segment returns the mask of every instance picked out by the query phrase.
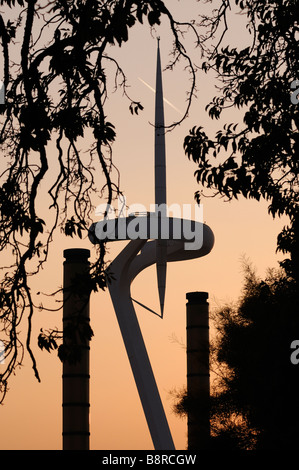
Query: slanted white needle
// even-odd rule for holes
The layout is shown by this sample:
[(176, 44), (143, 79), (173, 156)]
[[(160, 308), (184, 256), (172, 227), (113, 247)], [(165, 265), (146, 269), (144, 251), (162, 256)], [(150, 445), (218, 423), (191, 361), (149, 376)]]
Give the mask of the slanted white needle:
[[(159, 42), (158, 38), (157, 51), (156, 89), (155, 106), (155, 203), (162, 223), (163, 217), (167, 217), (166, 210), (166, 161), (165, 140), (164, 117), (163, 96), (162, 75)], [(156, 265), (158, 289), (159, 294), (161, 317), (163, 317), (166, 283), (166, 275), (167, 263), (166, 259), (167, 253), (167, 241), (158, 238), (156, 242)]]

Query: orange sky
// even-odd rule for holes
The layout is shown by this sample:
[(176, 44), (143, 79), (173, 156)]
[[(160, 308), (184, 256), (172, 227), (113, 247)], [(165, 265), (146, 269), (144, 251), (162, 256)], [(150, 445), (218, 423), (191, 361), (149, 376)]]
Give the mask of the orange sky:
[[(259, 275), (264, 276), (267, 268), (275, 266), (278, 258), (275, 254), (276, 236), (284, 224), (282, 220), (273, 221), (267, 214), (266, 203), (242, 200), (228, 204), (218, 198), (204, 199), (204, 220), (212, 229), (215, 235), (215, 247), (206, 258), (170, 264), (168, 268), (164, 320), (137, 306), (136, 310), (177, 449), (186, 449), (186, 422), (173, 414), (171, 391), (180, 389), (186, 384), (186, 355), (183, 345), (185, 341), (186, 293), (200, 290), (208, 292), (211, 309), (238, 298), (242, 284), (241, 258), (245, 254), (257, 269)], [(91, 324), (95, 334), (91, 344), (91, 449), (153, 449), (152, 444), (108, 292), (99, 292), (91, 297)], [(132, 116), (120, 92), (110, 95), (107, 105), (107, 116), (116, 125), (117, 140), (114, 146), (114, 162), (121, 174), (121, 185), (129, 204), (140, 203), (148, 207), (154, 202), (153, 129), (149, 124), (154, 118), (154, 93), (138, 79), (140, 78), (154, 88), (155, 84), (156, 42), (147, 28), (137, 26), (132, 32), (131, 42), (120, 49), (116, 47), (111, 51), (119, 60), (127, 75), (131, 97), (142, 102), (145, 109), (139, 116)], [(0, 409), (0, 449), (61, 449), (62, 438), (61, 403), (61, 364), (54, 353), (42, 352), (33, 344), (42, 381), (40, 385), (34, 378), (29, 357), (25, 357), (23, 366), (12, 379), (6, 401)], [(219, 129), (221, 124), (210, 122), (203, 109), (215, 92), (213, 83), (207, 76), (200, 76), (197, 97), (189, 117), (181, 126), (167, 135), (167, 191), (168, 203), (193, 204), (194, 193), (198, 188), (193, 175), (196, 166), (189, 162), (183, 151), (183, 139), (192, 126), (201, 125), (209, 129)], [(57, 235), (51, 250), (48, 265), (32, 283), (32, 291), (50, 292), (62, 285), (63, 261), (63, 249), (73, 247), (92, 248), (88, 239), (74, 240)], [(165, 98), (180, 110), (184, 109), (188, 79), (182, 65), (173, 72), (164, 72), (163, 77)], [(138, 276), (132, 287), (132, 296), (154, 310), (158, 310), (155, 268), (151, 267)], [(33, 335), (38, 333), (41, 327), (48, 328), (61, 327), (61, 313), (36, 312)], [(174, 5), (178, 18), (185, 20), (194, 17), (199, 5), (196, 1), (178, 2), (167, 0), (166, 5)], [(158, 32), (161, 37), (162, 66), (166, 65), (171, 45), (167, 22), (164, 21)], [(179, 114), (172, 106), (165, 105), (166, 125), (179, 118)], [(125, 246), (126, 242), (118, 242), (111, 245), (110, 260)], [(239, 19), (234, 28), (235, 37), (241, 38)], [(41, 216), (46, 217), (48, 206), (45, 199)], [(231, 123), (238, 119), (234, 111), (227, 119)], [(192, 41), (188, 41), (193, 57), (200, 61), (192, 48)]]

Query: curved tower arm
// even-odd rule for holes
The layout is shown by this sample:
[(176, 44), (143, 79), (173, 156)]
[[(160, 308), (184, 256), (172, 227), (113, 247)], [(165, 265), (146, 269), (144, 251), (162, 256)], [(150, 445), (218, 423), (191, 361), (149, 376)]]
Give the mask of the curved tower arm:
[[(108, 268), (115, 278), (108, 286), (125, 346), (139, 394), (152, 439), (155, 450), (174, 450), (174, 445), (155, 379), (134, 308), (130, 293), (131, 279), (129, 275), (130, 264), (147, 240), (132, 240), (112, 263)], [(155, 259), (155, 251), (153, 254)]]
[[(144, 269), (156, 262), (156, 241), (150, 241), (137, 239), (131, 241), (109, 266), (107, 272), (113, 274), (114, 280), (108, 284), (109, 290), (133, 374), (148, 425), (154, 446), (156, 450), (174, 450), (174, 445), (159, 393), (138, 321), (131, 297), (131, 284), (137, 275)], [(166, 251), (167, 261), (177, 261), (205, 256), (213, 249), (214, 239), (213, 233), (209, 227), (204, 224), (203, 229), (203, 244), (201, 249), (188, 251), (184, 249), (184, 241), (178, 240), (166, 240)]]

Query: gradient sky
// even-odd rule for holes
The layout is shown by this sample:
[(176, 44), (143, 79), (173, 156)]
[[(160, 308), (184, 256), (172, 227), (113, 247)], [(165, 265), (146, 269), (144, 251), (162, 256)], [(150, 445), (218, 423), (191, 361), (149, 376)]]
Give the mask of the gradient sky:
[[(165, 310), (163, 320), (138, 306), (136, 310), (177, 449), (186, 449), (186, 421), (174, 415), (172, 411), (173, 400), (171, 392), (183, 388), (186, 383), (186, 355), (184, 347), (186, 324), (186, 292), (208, 291), (211, 310), (229, 302), (237, 300), (242, 288), (242, 257), (246, 256), (256, 268), (259, 275), (264, 276), (268, 267), (275, 267), (279, 258), (275, 253), (276, 236), (286, 221), (272, 219), (267, 213), (267, 205), (263, 202), (241, 200), (229, 203), (217, 198), (208, 198), (203, 201), (204, 220), (212, 229), (215, 235), (214, 250), (205, 258), (168, 264)], [(91, 343), (91, 449), (153, 449), (150, 437), (108, 292), (101, 291), (91, 297), (91, 324), (95, 335)], [(120, 91), (110, 94), (106, 110), (109, 120), (116, 125), (117, 139), (113, 149), (113, 160), (121, 175), (121, 186), (126, 196), (128, 204), (139, 203), (148, 207), (154, 200), (154, 132), (151, 124), (154, 119), (154, 93), (149, 87), (155, 88), (156, 41), (147, 27), (138, 26), (133, 28), (130, 41), (121, 48), (111, 48), (111, 54), (118, 59), (127, 76), (130, 96), (144, 105), (144, 111), (137, 116), (132, 116)], [(0, 412), (0, 449), (62, 449), (61, 377), (62, 367), (55, 353), (42, 352), (33, 344), (42, 381), (40, 385), (34, 378), (29, 357), (25, 356), (24, 365), (10, 381), (10, 390)], [(215, 92), (215, 81), (204, 75), (199, 75), (197, 96), (187, 121), (166, 136), (168, 204), (194, 204), (194, 192), (199, 189), (193, 174), (197, 166), (188, 160), (183, 151), (183, 138), (194, 125), (202, 125), (208, 130), (218, 130), (220, 122), (211, 122), (203, 109)], [(63, 261), (63, 250), (67, 248), (92, 248), (88, 239), (78, 240), (62, 237), (58, 232), (50, 252), (49, 262), (32, 284), (32, 291), (52, 292), (62, 285)], [(167, 71), (163, 74), (164, 96), (173, 106), (165, 104), (166, 125), (178, 119), (181, 114), (173, 107), (184, 110), (190, 80), (182, 62), (173, 72)], [(159, 304), (154, 266), (139, 275), (132, 285), (132, 296), (157, 312)], [(182, 21), (194, 18), (199, 10), (199, 4), (195, 0), (181, 1), (165, 1), (175, 12), (174, 16)], [(41, 328), (61, 327), (61, 313), (37, 312), (34, 321), (33, 340)], [(168, 63), (171, 46), (171, 37), (167, 22), (163, 22), (156, 32), (160, 37), (162, 68)], [(237, 46), (246, 36), (239, 16), (232, 24), (233, 30), (228, 39)], [(111, 245), (109, 256), (111, 261), (127, 242), (117, 242)], [(193, 38), (188, 36), (187, 41), (190, 53), (198, 64), (201, 60), (198, 51), (193, 50)], [(235, 111), (231, 111), (224, 121), (237, 122), (239, 117)], [(41, 201), (42, 218), (47, 217), (48, 200)], [(107, 70), (110, 74), (112, 91), (113, 81), (111, 65), (107, 63)], [(47, 306), (50, 299), (40, 298)]]

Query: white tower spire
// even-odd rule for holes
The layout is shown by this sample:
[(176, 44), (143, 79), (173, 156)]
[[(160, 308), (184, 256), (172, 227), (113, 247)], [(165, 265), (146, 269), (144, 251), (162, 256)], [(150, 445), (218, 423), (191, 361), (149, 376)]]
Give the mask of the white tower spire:
[[(137, 238), (126, 230), (125, 237), (116, 227), (128, 227), (135, 218), (130, 217), (119, 217), (117, 221), (104, 219), (91, 226), (89, 236), (92, 243), (98, 243), (102, 240), (113, 241), (126, 239), (131, 240), (110, 265), (106, 271), (109, 281), (109, 273), (113, 274), (112, 281), (107, 283), (130, 363), (154, 445), (156, 450), (174, 450), (175, 448), (159, 392), (152, 369), (133, 304), (133, 300), (131, 296), (131, 285), (138, 274), (148, 267), (156, 263), (161, 311), (163, 316), (166, 273), (166, 261), (172, 262), (197, 258), (207, 255), (212, 249), (214, 242), (213, 233), (209, 227), (197, 221), (191, 221), (197, 234), (202, 233), (202, 241), (195, 239), (199, 248), (187, 250), (186, 245), (188, 239), (183, 232), (180, 239), (175, 238), (172, 229), (166, 239), (161, 240), (161, 231), (159, 236), (153, 235), (148, 225), (145, 237)], [(150, 222), (157, 222), (151, 218), (159, 215), (166, 225), (170, 222), (170, 217), (167, 221), (166, 198), (165, 131), (164, 122), (162, 80), (160, 53), (158, 40), (157, 57), (155, 124), (155, 203), (160, 206), (155, 214), (150, 213)], [(191, 222), (183, 219), (171, 218), (183, 224)], [(148, 213), (145, 217), (145, 222), (148, 223)]]
[[(160, 39), (158, 37), (157, 48), (156, 88), (155, 103), (155, 202), (159, 217), (166, 217), (166, 161), (165, 140), (164, 117), (163, 95), (162, 76), (160, 52), (159, 43)], [(166, 259), (167, 255), (167, 240), (156, 239), (156, 253), (157, 259), (156, 264), (158, 288), (159, 295), (161, 316), (163, 316), (166, 284), (166, 277), (167, 263)]]
[(155, 110), (155, 203), (158, 205), (166, 205), (166, 160), (165, 141), (164, 118), (163, 93), (162, 76), (160, 52), (159, 44), (160, 38), (158, 38), (157, 47), (157, 57), (156, 80)]

